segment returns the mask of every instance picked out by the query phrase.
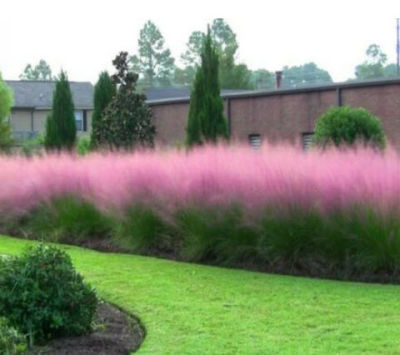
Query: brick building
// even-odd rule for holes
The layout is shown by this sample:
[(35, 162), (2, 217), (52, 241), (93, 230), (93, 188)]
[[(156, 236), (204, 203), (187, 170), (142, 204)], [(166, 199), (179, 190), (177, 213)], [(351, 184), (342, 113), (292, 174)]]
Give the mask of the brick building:
[[(223, 94), (226, 115), (233, 140), (258, 144), (262, 141), (300, 143), (307, 145), (314, 130), (315, 120), (331, 106), (349, 105), (355, 107), (364, 107), (379, 117), (390, 144), (400, 149), (400, 78), (392, 79), (357, 82), (350, 82), (292, 89), (280, 89), (269, 91), (234, 93), (227, 93)], [(185, 141), (185, 129), (187, 121), (189, 108), (189, 97), (150, 100), (147, 102), (152, 106), (157, 131), (156, 142), (161, 145), (175, 145)]]
[[(292, 89), (280, 89), (268, 91), (222, 91), (225, 107), (225, 112), (228, 122), (232, 140), (250, 143), (256, 145), (263, 141), (276, 142), (288, 142), (306, 145), (310, 140), (317, 117), (331, 106), (349, 105), (355, 107), (363, 107), (371, 111), (381, 119), (389, 143), (400, 150), (400, 78), (383, 80), (341, 83)], [(15, 101), (10, 120), (14, 136), (23, 138), (32, 137), (44, 131), (46, 117), (50, 112), (55, 82), (25, 81), (7, 81), (6, 83), (13, 89)], [(149, 105), (153, 108), (154, 120), (157, 130), (156, 141), (159, 145), (178, 145), (185, 141), (185, 129), (189, 113), (190, 90), (182, 88), (166, 88), (162, 89), (151, 89), (146, 92)], [(74, 99), (77, 128), (80, 134), (89, 134), (91, 127), (91, 116), (93, 108), (93, 86), (89, 83), (70, 82), (71, 89)]]

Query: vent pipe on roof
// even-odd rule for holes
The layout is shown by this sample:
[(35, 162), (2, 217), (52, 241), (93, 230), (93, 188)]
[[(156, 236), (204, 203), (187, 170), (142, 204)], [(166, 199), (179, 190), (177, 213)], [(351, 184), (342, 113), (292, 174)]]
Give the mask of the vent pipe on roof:
[(280, 89), (281, 87), (282, 75), (282, 71), (276, 71), (275, 73), (276, 85), (276, 89)]

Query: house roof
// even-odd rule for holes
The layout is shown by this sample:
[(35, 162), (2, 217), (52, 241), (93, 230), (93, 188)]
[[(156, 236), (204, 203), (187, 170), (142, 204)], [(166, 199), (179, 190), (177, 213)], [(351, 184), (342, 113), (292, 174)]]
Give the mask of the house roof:
[[(12, 81), (5, 81), (8, 86), (14, 91), (14, 108), (47, 109), (52, 107), (53, 94), (55, 87), (55, 81), (46, 81), (26, 80), (16, 81), (10, 80)], [(84, 109), (93, 109), (93, 85), (89, 82), (69, 82), (74, 102), (75, 108)]]

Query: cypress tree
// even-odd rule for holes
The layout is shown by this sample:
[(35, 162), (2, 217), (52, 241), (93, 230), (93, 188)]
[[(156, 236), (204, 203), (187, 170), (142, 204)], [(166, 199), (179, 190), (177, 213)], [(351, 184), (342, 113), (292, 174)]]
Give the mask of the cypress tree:
[(64, 149), (71, 150), (75, 144), (76, 134), (76, 129), (74, 113), (74, 106), (71, 92), (68, 80), (66, 74), (62, 71), (56, 82), (55, 90), (53, 95), (52, 112), (47, 118), (46, 124), (45, 147), (49, 150), (59, 150)]
[(107, 71), (103, 71), (100, 75), (97, 83), (94, 88), (94, 110), (92, 116), (91, 146), (91, 147), (95, 148), (99, 146), (102, 140), (101, 137), (101, 117), (104, 111), (109, 104), (116, 93), (116, 87), (110, 76)]
[(219, 61), (217, 52), (212, 40), (210, 32), (210, 28), (208, 28), (208, 32), (204, 39), (201, 56), (201, 65), (197, 70), (195, 79), (191, 94), (189, 117), (187, 127), (187, 144), (190, 146), (197, 144), (210, 143), (215, 143), (220, 138), (227, 139), (229, 135), (227, 123), (223, 113), (224, 108), (222, 99), (220, 95), (219, 74)]

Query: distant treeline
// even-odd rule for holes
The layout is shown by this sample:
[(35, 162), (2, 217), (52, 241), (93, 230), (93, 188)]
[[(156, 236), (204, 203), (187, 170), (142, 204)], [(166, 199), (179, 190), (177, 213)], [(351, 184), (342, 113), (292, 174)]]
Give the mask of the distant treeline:
[[(180, 65), (176, 60), (167, 46), (164, 38), (157, 26), (151, 21), (147, 21), (139, 34), (137, 54), (130, 57), (130, 69), (139, 74), (138, 84), (140, 88), (166, 87), (174, 86), (179, 87), (190, 87), (193, 83), (197, 67), (200, 62), (201, 49), (205, 32), (195, 31), (190, 34), (185, 51), (180, 56)], [(239, 45), (235, 34), (229, 24), (222, 18), (213, 19), (210, 29), (211, 35), (219, 55), (219, 77), (221, 88), (226, 89), (273, 89), (275, 85), (275, 73), (263, 67), (252, 71), (245, 63), (238, 62), (237, 56)], [(348, 80), (360, 80), (397, 76), (397, 69), (395, 64), (387, 63), (387, 57), (378, 44), (371, 44), (366, 51), (366, 60), (355, 67), (355, 77)], [(295, 87), (332, 82), (331, 76), (327, 70), (318, 67), (314, 62), (293, 66), (283, 66), (282, 87)], [(54, 78), (50, 67), (44, 59), (35, 66), (28, 64), (19, 78), (27, 80), (50, 80)]]

